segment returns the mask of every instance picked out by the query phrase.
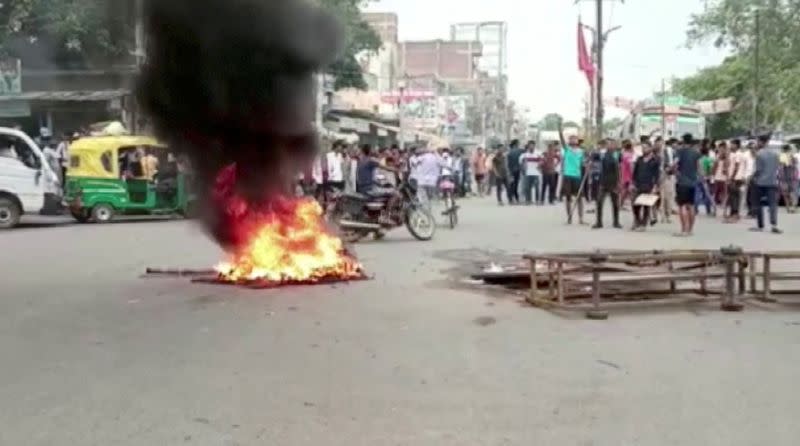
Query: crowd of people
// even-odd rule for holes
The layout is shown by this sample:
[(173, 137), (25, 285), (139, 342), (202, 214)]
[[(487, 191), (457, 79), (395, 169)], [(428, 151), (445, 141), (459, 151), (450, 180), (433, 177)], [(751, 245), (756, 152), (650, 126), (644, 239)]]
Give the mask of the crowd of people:
[(620, 211), (630, 207), (633, 212), (633, 230), (642, 231), (658, 223), (671, 223), (674, 214), (679, 215), (680, 229), (676, 236), (689, 236), (693, 234), (695, 218), (702, 206), (711, 217), (720, 215), (724, 223), (737, 223), (743, 214), (756, 220), (755, 231), (765, 230), (763, 207), (768, 207), (771, 232), (781, 233), (778, 224), (778, 204), (782, 198), (790, 213), (795, 211), (798, 199), (799, 154), (789, 145), (776, 146), (767, 134), (746, 142), (736, 139), (721, 141), (698, 140), (688, 133), (680, 139), (646, 138), (636, 141), (605, 139), (590, 149), (576, 136), (551, 142), (541, 151), (532, 140), (522, 148), (519, 141), (512, 141), (508, 146), (498, 145), (489, 153), (480, 148), (474, 152), (471, 162), (477, 194), (490, 194), (494, 187), (498, 204), (521, 204), (521, 194), (525, 203), (538, 205), (564, 203), (569, 225), (576, 214), (579, 223), (584, 224), (585, 203), (594, 203), (596, 218), (594, 228), (604, 228), (604, 203), (611, 201), (612, 227), (621, 228)]
[(400, 181), (410, 181), (415, 183), (420, 201), (428, 204), (438, 195), (438, 187), (442, 178), (449, 178), (455, 185), (455, 194), (462, 197), (471, 193), (472, 177), (471, 165), (462, 148), (451, 149), (446, 147), (437, 149), (412, 146), (407, 149), (395, 145), (376, 148), (369, 144), (357, 146), (338, 139), (331, 144), (330, 149), (315, 159), (310, 168), (300, 174), (299, 183), (304, 194), (323, 198), (327, 191), (335, 190), (361, 193), (366, 194), (385, 193), (387, 188), (393, 188)]
[(659, 223), (671, 223), (676, 214), (680, 223), (679, 236), (692, 236), (696, 217), (702, 207), (712, 217), (720, 216), (724, 223), (737, 223), (744, 216), (757, 220), (753, 230), (765, 230), (764, 207), (768, 208), (770, 231), (779, 234), (778, 205), (782, 199), (790, 213), (797, 208), (800, 155), (789, 145), (775, 146), (768, 135), (745, 141), (735, 139), (720, 141), (698, 140), (689, 133), (678, 139), (642, 138), (638, 141), (605, 139), (589, 149), (577, 136), (550, 142), (541, 150), (533, 140), (523, 146), (518, 140), (486, 150), (480, 147), (468, 154), (462, 149), (410, 147), (406, 150), (396, 146), (376, 148), (369, 145), (359, 147), (336, 140), (329, 150), (318, 158), (299, 180), (306, 194), (319, 194), (332, 189), (364, 193), (371, 193), (401, 181), (412, 181), (416, 184), (420, 200), (428, 204), (438, 193), (438, 186), (443, 177), (453, 179), (458, 196), (473, 195), (484, 196), (494, 194), (499, 205), (552, 205), (564, 203), (568, 225), (577, 217), (578, 223), (585, 224), (586, 204), (593, 204), (595, 216), (594, 228), (603, 229), (606, 203), (610, 202), (612, 227), (621, 229), (620, 212), (631, 208), (633, 215), (632, 230), (641, 231)]

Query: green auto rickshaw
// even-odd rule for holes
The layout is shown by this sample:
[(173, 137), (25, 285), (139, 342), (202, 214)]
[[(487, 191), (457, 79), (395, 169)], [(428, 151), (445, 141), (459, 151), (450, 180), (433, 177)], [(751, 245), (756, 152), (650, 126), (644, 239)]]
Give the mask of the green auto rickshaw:
[(93, 136), (76, 140), (69, 146), (69, 162), (65, 183), (65, 200), (72, 216), (78, 221), (103, 223), (111, 221), (115, 215), (179, 215), (189, 218), (194, 213), (196, 197), (191, 191), (191, 175), (187, 166), (179, 163), (167, 146), (150, 137), (144, 136)]

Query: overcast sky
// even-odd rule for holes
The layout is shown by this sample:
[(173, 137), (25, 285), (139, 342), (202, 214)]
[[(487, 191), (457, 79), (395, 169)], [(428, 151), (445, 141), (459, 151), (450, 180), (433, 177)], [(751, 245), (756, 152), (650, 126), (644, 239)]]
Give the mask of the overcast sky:
[[(508, 66), (510, 98), (530, 110), (535, 118), (550, 112), (557, 112), (571, 119), (579, 119), (583, 113), (583, 101), (588, 88), (585, 78), (577, 69), (576, 26), (579, 14), (586, 24), (595, 25), (595, 2), (586, 0), (576, 5), (574, 0), (379, 0), (369, 6), (368, 11), (390, 11), (399, 14), (400, 40), (449, 39), (449, 24), (458, 22), (498, 20), (508, 22)], [(704, 0), (626, 0), (622, 3), (607, 0), (604, 4), (605, 29), (619, 25), (623, 27), (610, 35), (605, 54), (605, 95), (642, 99), (660, 88), (661, 79), (690, 74), (700, 68), (720, 63), (725, 54), (709, 45), (702, 48), (684, 49), (685, 33), (690, 14), (702, 10)], [(608, 114), (613, 116), (625, 113), (611, 109)]]

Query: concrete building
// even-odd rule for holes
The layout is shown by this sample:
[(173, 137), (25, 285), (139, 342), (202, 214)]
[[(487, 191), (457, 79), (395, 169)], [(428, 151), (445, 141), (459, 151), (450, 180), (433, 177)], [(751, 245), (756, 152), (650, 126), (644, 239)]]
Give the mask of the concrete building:
[(362, 16), (367, 23), (374, 29), (381, 39), (384, 44), (389, 43), (398, 43), (398, 17), (396, 13), (376, 12), (373, 13), (363, 13)]
[(506, 76), (507, 56), (507, 26), (505, 22), (477, 22), (475, 23), (460, 23), (451, 25), (451, 40), (456, 41), (477, 41), (481, 43), (482, 47), (482, 53), (478, 61), (478, 68), (485, 72), (491, 77), (500, 78)]
[(377, 52), (363, 52), (357, 56), (362, 71), (369, 90), (377, 91), (382, 93), (391, 91), (395, 89), (400, 76), (398, 46), (394, 43), (387, 43)]
[(481, 43), (474, 41), (452, 41), (431, 40), (427, 41), (413, 41), (401, 42), (399, 48), (400, 71), (405, 76), (413, 78), (418, 77), (431, 76), (441, 81), (461, 81), (475, 79), (477, 74), (477, 59), (481, 54)]
[(381, 39), (382, 47), (376, 52), (364, 52), (357, 57), (369, 89), (384, 93), (396, 89), (400, 74), (399, 67), (398, 40), (398, 16), (394, 13), (376, 12), (378, 13), (363, 13), (362, 17), (373, 29)]
[(485, 144), (491, 140), (502, 140), (508, 138), (512, 130), (513, 120), (509, 117), (507, 99), (507, 26), (505, 22), (484, 22), (460, 23), (451, 25), (451, 39), (455, 41), (464, 40), (479, 41), (483, 50), (477, 60), (477, 67), (482, 75), (477, 93), (477, 103), (476, 112), (479, 116), (481, 133)]

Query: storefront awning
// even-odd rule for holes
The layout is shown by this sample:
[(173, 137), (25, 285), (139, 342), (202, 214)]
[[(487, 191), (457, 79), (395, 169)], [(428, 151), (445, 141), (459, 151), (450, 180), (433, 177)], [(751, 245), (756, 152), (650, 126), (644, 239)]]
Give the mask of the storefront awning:
[(94, 102), (107, 101), (120, 98), (131, 94), (130, 90), (124, 89), (115, 89), (113, 90), (101, 90), (91, 91), (87, 90), (69, 91), (34, 91), (0, 96), (0, 102), (15, 101), (53, 101), (76, 102)]

